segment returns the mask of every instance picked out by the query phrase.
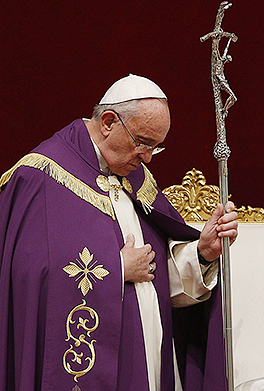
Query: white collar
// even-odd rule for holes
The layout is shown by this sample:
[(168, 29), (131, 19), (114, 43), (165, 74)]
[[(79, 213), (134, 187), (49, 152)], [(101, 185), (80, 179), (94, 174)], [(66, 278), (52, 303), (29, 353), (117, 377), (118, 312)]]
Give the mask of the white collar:
[(92, 143), (94, 147), (97, 157), (100, 169), (102, 171), (106, 174), (110, 175), (110, 170), (108, 166), (106, 161), (100, 151), (100, 150), (92, 138), (91, 139)]

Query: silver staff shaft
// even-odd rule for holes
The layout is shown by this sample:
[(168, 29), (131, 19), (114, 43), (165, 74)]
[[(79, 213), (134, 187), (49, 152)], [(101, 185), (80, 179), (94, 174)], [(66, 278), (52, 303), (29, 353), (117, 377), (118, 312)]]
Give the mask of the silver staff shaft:
[[(231, 280), (230, 259), (229, 242), (229, 238), (222, 238), (222, 284), (223, 306), (223, 314), (224, 330), (225, 346), (226, 368), (226, 372), (228, 387), (229, 391), (234, 391), (233, 359), (233, 353), (232, 330), (232, 303)], [(227, 160), (222, 160), (218, 162), (219, 175), (221, 202), (225, 205), (228, 200), (228, 189)]]
[[(227, 116), (229, 108), (237, 101), (236, 97), (224, 75), (224, 67), (226, 63), (232, 61), (232, 57), (228, 53), (231, 41), (236, 42), (238, 38), (234, 33), (224, 32), (221, 26), (225, 11), (233, 5), (227, 1), (223, 1), (218, 10), (216, 18), (215, 27), (213, 31), (200, 38), (202, 42), (210, 38), (212, 39), (211, 75), (215, 104), (217, 135), (217, 141), (214, 148), (214, 157), (218, 160), (219, 181), (221, 201), (225, 207), (228, 200), (228, 171), (227, 162), (231, 152), (226, 142), (226, 137), (225, 120)], [(228, 387), (228, 391), (234, 391), (233, 360), (232, 325), (231, 287), (230, 259), (229, 244), (229, 238), (222, 238), (222, 281), (223, 303), (223, 312), (226, 362), (226, 372)], [(219, 45), (222, 37), (229, 38), (222, 55), (220, 53)], [(222, 89), (229, 95), (223, 107), (221, 94)]]

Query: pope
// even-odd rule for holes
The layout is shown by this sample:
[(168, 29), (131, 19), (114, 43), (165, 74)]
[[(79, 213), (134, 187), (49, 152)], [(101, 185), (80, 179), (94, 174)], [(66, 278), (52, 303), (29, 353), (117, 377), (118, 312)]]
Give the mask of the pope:
[(178, 213), (164, 197), (147, 165), (155, 154), (165, 151), (165, 139), (170, 127), (170, 114), (166, 95), (156, 84), (147, 78), (130, 74), (114, 83), (95, 107), (91, 119), (84, 118), (76, 120), (42, 143), (0, 177), (0, 216), (0, 309), (1, 313), (0, 334), (0, 391), (96, 390), (185, 391), (212, 390), (227, 391), (221, 313), (221, 295), (218, 282), (218, 268), (222, 237), (229, 237), (231, 243), (237, 238), (237, 221), (233, 203), (228, 202), (223, 213), (223, 205), (219, 204), (201, 233), (186, 224)]

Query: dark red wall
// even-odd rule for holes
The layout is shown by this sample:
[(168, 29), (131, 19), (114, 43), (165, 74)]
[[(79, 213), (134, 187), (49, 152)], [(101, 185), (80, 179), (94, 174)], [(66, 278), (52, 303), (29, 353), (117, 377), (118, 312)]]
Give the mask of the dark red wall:
[[(186, 171), (194, 167), (203, 171), (209, 184), (218, 184), (217, 163), (212, 154), (216, 136), (214, 108), (210, 75), (211, 42), (200, 43), (199, 37), (213, 30), (216, 14), (220, 1), (210, 0), (170, 0), (166, 1), (146, 0), (101, 1), (73, 0), (58, 1), (43, 0), (2, 0), (0, 12), (1, 16), (1, 134), (0, 172), (5, 171), (37, 144), (76, 118), (91, 115), (93, 105), (98, 102), (105, 90), (117, 79), (126, 75), (130, 72), (151, 78), (159, 84), (169, 97), (172, 116), (172, 129), (166, 141), (167, 151), (156, 157), (150, 165), (161, 188), (180, 182)], [(226, 31), (235, 32), (239, 37), (238, 43), (231, 44), (230, 52), (234, 61), (225, 67), (225, 73), (239, 101), (231, 109), (226, 122), (228, 144), (232, 151), (229, 161), (229, 191), (237, 205), (264, 206), (264, 180), (263, 89), (264, 85), (263, 74), (264, 65), (263, 42), (264, 37), (263, 26), (264, 4), (263, 0), (236, 0), (226, 14), (222, 26)]]

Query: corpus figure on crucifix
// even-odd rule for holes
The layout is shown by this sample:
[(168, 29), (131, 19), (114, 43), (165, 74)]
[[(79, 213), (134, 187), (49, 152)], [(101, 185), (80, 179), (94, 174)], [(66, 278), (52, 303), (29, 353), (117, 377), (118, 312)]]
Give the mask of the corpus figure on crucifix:
[[(214, 30), (199, 39), (203, 42), (212, 37), (212, 70), (211, 68), (212, 76), (212, 82), (214, 90), (215, 96), (218, 100), (220, 106), (219, 108), (222, 113), (226, 117), (228, 113), (228, 109), (238, 100), (230, 87), (226, 78), (224, 74), (224, 65), (227, 63), (232, 61), (232, 57), (227, 54), (231, 41), (236, 42), (238, 38), (234, 33), (230, 33), (226, 32), (221, 28), (221, 24), (223, 19), (225, 10), (227, 10), (233, 4), (225, 1), (220, 4), (217, 15)], [(219, 47), (220, 41), (223, 36), (229, 38), (225, 48), (222, 56), (221, 56)], [(222, 103), (220, 95), (222, 89), (230, 95), (225, 102), (224, 108), (222, 108)]]

